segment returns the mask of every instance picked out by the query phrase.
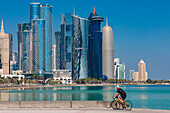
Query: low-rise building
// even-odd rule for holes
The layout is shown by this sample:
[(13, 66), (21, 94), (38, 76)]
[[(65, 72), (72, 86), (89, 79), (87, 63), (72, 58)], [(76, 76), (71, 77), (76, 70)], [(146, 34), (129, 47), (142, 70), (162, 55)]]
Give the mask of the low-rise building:
[(67, 70), (56, 70), (53, 75), (53, 79), (60, 82), (62, 84), (72, 84), (72, 82), (71, 71)]
[(19, 80), (23, 79), (24, 78), (26, 77), (23, 75), (0, 75), (0, 77), (9, 78), (15, 78)]
[(138, 72), (134, 72), (133, 75), (133, 80), (135, 81), (139, 81), (138, 74)]
[(17, 71), (13, 71), (13, 75), (22, 75), (23, 73), (23, 71), (21, 70), (15, 70)]

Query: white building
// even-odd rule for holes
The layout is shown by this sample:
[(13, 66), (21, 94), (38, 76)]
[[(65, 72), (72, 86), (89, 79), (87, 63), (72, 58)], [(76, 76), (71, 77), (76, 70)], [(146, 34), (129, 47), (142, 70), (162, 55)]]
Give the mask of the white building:
[(138, 74), (138, 72), (134, 72), (133, 75), (133, 80), (135, 81), (139, 81)]
[(125, 79), (125, 64), (120, 64), (119, 61), (120, 61), (119, 58), (115, 58), (114, 61), (114, 78), (117, 79)]
[(71, 71), (67, 70), (56, 70), (53, 75), (53, 79), (60, 82), (60, 83), (65, 84), (72, 84), (72, 82)]

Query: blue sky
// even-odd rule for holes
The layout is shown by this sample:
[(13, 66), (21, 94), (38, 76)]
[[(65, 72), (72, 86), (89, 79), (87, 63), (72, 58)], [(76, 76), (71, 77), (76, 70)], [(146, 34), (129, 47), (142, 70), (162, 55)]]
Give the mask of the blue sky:
[[(53, 6), (53, 32), (60, 29), (60, 14), (67, 12), (73, 12), (73, 7), (75, 7), (76, 15), (84, 18), (88, 18), (89, 14), (93, 11), (93, 8), (95, 5), (97, 13), (104, 17), (108, 17), (109, 24), (113, 29), (114, 35), (115, 53), (115, 57), (119, 57), (121, 62), (126, 64), (126, 78), (129, 79), (129, 69), (135, 69), (135, 71), (138, 71), (138, 63), (142, 58), (146, 62), (148, 74), (149, 74), (149, 78), (154, 79), (170, 79), (170, 44), (170, 0), (0, 0), (0, 19), (4, 19), (5, 28), (5, 32), (13, 33), (14, 37), (14, 51), (17, 51), (17, 24), (24, 22), (29, 22), (29, 4), (32, 2), (39, 2), (42, 4), (48, 4)], [(105, 24), (105, 22), (102, 22), (102, 28)]]

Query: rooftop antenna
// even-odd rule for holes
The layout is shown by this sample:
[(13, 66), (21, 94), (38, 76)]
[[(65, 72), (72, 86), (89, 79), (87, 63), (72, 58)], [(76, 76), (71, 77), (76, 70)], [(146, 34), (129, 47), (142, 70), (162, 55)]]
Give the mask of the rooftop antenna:
[(95, 16), (96, 12), (95, 7), (94, 5), (94, 11), (93, 13)]
[(3, 24), (3, 20), (2, 18), (1, 29), (1, 33), (4, 33), (4, 28)]
[(108, 26), (108, 18), (106, 16), (106, 26)]
[(73, 6), (73, 14), (75, 17), (75, 6)]

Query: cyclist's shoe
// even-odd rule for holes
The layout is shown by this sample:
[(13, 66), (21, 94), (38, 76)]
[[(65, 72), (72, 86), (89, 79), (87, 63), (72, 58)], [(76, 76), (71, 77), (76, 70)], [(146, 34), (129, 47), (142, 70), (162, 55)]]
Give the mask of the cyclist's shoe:
[(123, 109), (126, 108), (126, 105), (124, 104), (122, 104)]

